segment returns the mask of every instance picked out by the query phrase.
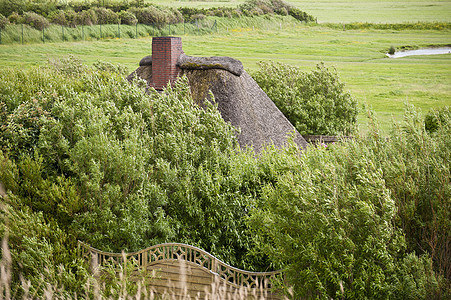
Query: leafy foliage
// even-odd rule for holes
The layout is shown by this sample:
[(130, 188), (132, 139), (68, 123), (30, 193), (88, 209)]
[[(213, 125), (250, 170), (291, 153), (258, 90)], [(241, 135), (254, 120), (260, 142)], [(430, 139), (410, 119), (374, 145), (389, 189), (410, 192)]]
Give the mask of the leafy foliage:
[(9, 20), (4, 16), (1, 13), (0, 16), (0, 29), (4, 29), (6, 26), (7, 25), (9, 24)]
[[(298, 166), (279, 176), (274, 184), (266, 185), (256, 208), (252, 211), (249, 220), (261, 253), (268, 253), (274, 266), (286, 269), (288, 284), (294, 286), (295, 297), (316, 298), (424, 299), (449, 297), (449, 280), (433, 273), (432, 264), (439, 274), (449, 278), (449, 255), (447, 248), (450, 227), (449, 152), (450, 132), (449, 127), (442, 129), (439, 134), (432, 136), (425, 132), (416, 114), (408, 109), (405, 124), (395, 128), (390, 138), (379, 137), (376, 128), (366, 137), (327, 147), (320, 146), (311, 148), (300, 157), (296, 158)], [(268, 153), (265, 156), (275, 156), (280, 154)], [(427, 256), (428, 252), (432, 254), (432, 259)]]
[(354, 133), (357, 114), (357, 102), (349, 93), (344, 90), (344, 85), (339, 79), (335, 71), (331, 71), (323, 64), (319, 64), (311, 73), (303, 72), (298, 68), (280, 63), (270, 62), (260, 62), (260, 69), (253, 76), (259, 85), (268, 95), (296, 128), (301, 135), (338, 135), (342, 134), (347, 135)]
[[(449, 276), (449, 257), (446, 246), (449, 239), (450, 201), (449, 177), (450, 122), (443, 122), (432, 135), (425, 131), (422, 120), (411, 110), (407, 112), (405, 125), (395, 127), (390, 138), (380, 137), (376, 128), (365, 137), (327, 147), (312, 147), (301, 155), (295, 145), (282, 149), (269, 148), (257, 157), (251, 150), (243, 151), (238, 148), (234, 128), (223, 121), (216, 107), (207, 101), (202, 109), (194, 103), (184, 77), (161, 93), (151, 90), (146, 93), (143, 81), (132, 84), (124, 80), (124, 68), (101, 61), (90, 68), (74, 57), (52, 59), (48, 67), (25, 71), (4, 69), (0, 73), (0, 180), (7, 191), (7, 207), (1, 217), (2, 232), (8, 229), (15, 270), (14, 289), (20, 291), (20, 276), (31, 282), (33, 293), (40, 296), (43, 292), (42, 282), (61, 287), (62, 298), (67, 294), (86, 295), (87, 270), (72, 251), (78, 238), (104, 251), (134, 251), (156, 243), (172, 241), (189, 243), (207, 250), (226, 262), (244, 269), (265, 270), (270, 261), (273, 268), (283, 267), (295, 293), (306, 297), (387, 298), (407, 298), (447, 297), (446, 283), (439, 275)], [(321, 68), (315, 78), (329, 78)], [(108, 286), (123, 288), (112, 280)], [(312, 91), (320, 85), (312, 82)]]
[[(235, 128), (224, 122), (216, 108), (208, 103), (203, 110), (193, 103), (186, 82), (182, 81), (162, 94), (154, 92), (147, 96), (142, 90), (123, 79), (123, 69), (99, 61), (95, 66), (96, 70), (89, 69), (74, 58), (64, 59), (52, 59), (52, 69), (38, 69), (27, 72), (5, 72), (1, 98), (3, 102), (1, 144), (8, 156), (20, 161), (24, 156), (31, 176), (19, 170), (22, 189), (7, 188), (22, 198), (22, 204), (33, 208), (73, 232), (76, 237), (104, 250), (117, 251), (129, 251), (138, 250), (151, 244), (174, 240), (197, 245), (233, 264), (255, 268), (252, 258), (247, 262), (245, 255), (251, 243), (243, 217), (252, 200), (252, 191), (240, 186), (244, 175), (235, 170), (241, 158), (230, 159), (236, 152)], [(65, 188), (68, 195), (58, 191), (56, 200), (45, 194), (50, 187)], [(11, 90), (8, 85), (22, 87)]]
[(407, 107), (404, 121), (394, 127), (389, 140), (383, 139), (375, 128), (366, 143), (375, 156), (374, 160), (383, 171), (385, 181), (398, 207), (398, 225), (405, 233), (409, 251), (414, 251), (419, 255), (428, 253), (433, 257), (435, 269), (447, 278), (451, 279), (451, 258), (449, 248), (451, 221), (451, 187), (449, 183), (451, 176), (450, 160), (451, 154), (451, 125), (448, 114), (443, 114), (444, 120), (433, 134), (429, 134), (425, 129), (421, 116), (411, 107)]
[(48, 20), (44, 17), (40, 15), (33, 12), (26, 12), (24, 15), (24, 24), (27, 24), (36, 29), (41, 30), (45, 28), (49, 27), (50, 24)]
[[(52, 22), (56, 24), (69, 26), (105, 24), (116, 24), (121, 20), (122, 24), (134, 25), (138, 22), (144, 24), (153, 24), (160, 26), (195, 20), (200, 15), (226, 17), (255, 16), (266, 14), (290, 15), (298, 20), (307, 22), (314, 21), (313, 17), (285, 2), (280, 0), (250, 0), (236, 8), (226, 7), (217, 7), (208, 9), (191, 7), (172, 8), (150, 4), (146, 4), (142, 1), (109, 1), (105, 3), (98, 1), (72, 1), (66, 2), (50, 0), (0, 0), (0, 14), (10, 17), (12, 23), (21, 24), (24, 14), (38, 14), (33, 17), (35, 25), (38, 20), (40, 24), (47, 18)], [(31, 25), (41, 30), (43, 26)]]
[(74, 243), (69, 236), (54, 223), (49, 223), (44, 220), (42, 213), (34, 213), (27, 207), (17, 208), (2, 205), (2, 210), (0, 214), (0, 230), (2, 237), (7, 237), (10, 250), (8, 254), (3, 246), (2, 257), (4, 260), (6, 255), (10, 255), (11, 271), (10, 285), (12, 298), (20, 298), (24, 295), (30, 295), (34, 298), (41, 298), (48, 285), (59, 287), (55, 292), (55, 296), (66, 298), (70, 297), (74, 292), (81, 294), (83, 290), (83, 285), (89, 276), (80, 258), (77, 258), (74, 248)]
[(426, 114), (424, 124), (425, 122), (425, 129), (430, 133), (436, 132), (440, 127), (447, 126), (451, 120), (451, 111), (449, 106), (448, 106), (443, 107), (443, 108), (435, 110), (431, 110)]

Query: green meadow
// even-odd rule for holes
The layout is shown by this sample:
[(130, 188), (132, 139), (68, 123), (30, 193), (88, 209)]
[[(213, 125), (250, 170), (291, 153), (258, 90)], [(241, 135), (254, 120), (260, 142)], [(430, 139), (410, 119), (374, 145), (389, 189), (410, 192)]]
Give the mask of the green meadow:
[[(451, 1), (385, 1), (381, 2), (367, 1), (341, 1), (324, 0), (312, 2), (290, 1), (295, 5), (318, 18), (319, 24), (303, 24), (290, 17), (276, 16), (232, 19), (209, 17), (210, 23), (217, 22), (217, 30), (209, 34), (183, 34), (182, 25), (172, 27), (172, 35), (182, 36), (185, 54), (196, 56), (230, 56), (242, 61), (247, 71), (251, 73), (257, 69), (259, 60), (272, 60), (298, 66), (308, 71), (321, 61), (330, 67), (335, 67), (340, 77), (352, 94), (359, 101), (361, 109), (358, 122), (363, 131), (366, 127), (366, 110), (363, 106), (372, 108), (380, 120), (382, 130), (389, 130), (392, 119), (400, 120), (406, 103), (414, 104), (425, 114), (429, 109), (451, 105), (451, 55), (413, 56), (390, 60), (385, 54), (391, 46), (413, 48), (451, 45), (451, 33), (449, 29), (435, 30), (347, 29), (345, 23), (358, 22), (389, 23), (417, 22), (445, 22), (451, 11)], [(0, 45), (0, 65), (4, 67), (25, 68), (46, 63), (49, 57), (75, 55), (88, 64), (101, 60), (126, 65), (130, 71), (134, 70), (142, 57), (151, 54), (151, 39), (150, 35), (138, 39), (126, 38), (108, 38), (102, 40), (44, 43)], [(164, 1), (166, 5), (181, 6), (238, 6), (242, 1)]]
[[(287, 2), (316, 17), (320, 23), (326, 22), (335, 23), (363, 22), (382, 23), (417, 22), (446, 21), (450, 21), (451, 1), (447, 0), (426, 1), (416, 0), (377, 1), (371, 0), (318, 0), (312, 1), (292, 0)], [(144, 2), (176, 7), (190, 7), (203, 8), (224, 6), (229, 7), (235, 7), (245, 2), (245, 0), (226, 0), (206, 1), (150, 0)]]

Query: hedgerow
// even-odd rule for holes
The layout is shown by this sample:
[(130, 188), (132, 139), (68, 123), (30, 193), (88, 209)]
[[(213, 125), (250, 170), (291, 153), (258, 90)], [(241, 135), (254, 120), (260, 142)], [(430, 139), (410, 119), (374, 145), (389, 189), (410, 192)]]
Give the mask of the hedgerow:
[(223, 7), (219, 7), (206, 9), (192, 8), (174, 8), (152, 5), (144, 5), (144, 2), (138, 1), (120, 1), (122, 2), (109, 1), (104, 5), (99, 2), (80, 2), (58, 3), (54, 1), (40, 1), (24, 0), (18, 1), (4, 0), (0, 0), (0, 14), (6, 16), (10, 16), (10, 22), (17, 24), (23, 23), (22, 15), (31, 13), (40, 15), (41, 19), (48, 19), (56, 24), (70, 26), (80, 25), (111, 24), (117, 24), (120, 19), (119, 13), (123, 16), (125, 22), (122, 24), (129, 24), (133, 25), (133, 17), (129, 16), (132, 14), (136, 17), (138, 23), (147, 24), (154, 24), (160, 26), (194, 20), (193, 16), (199, 15), (216, 16), (222, 17), (257, 16), (263, 14), (269, 14), (290, 15), (301, 21), (313, 21), (313, 17), (287, 3), (280, 0), (260, 0), (256, 1), (252, 0), (241, 5), (237, 8)]

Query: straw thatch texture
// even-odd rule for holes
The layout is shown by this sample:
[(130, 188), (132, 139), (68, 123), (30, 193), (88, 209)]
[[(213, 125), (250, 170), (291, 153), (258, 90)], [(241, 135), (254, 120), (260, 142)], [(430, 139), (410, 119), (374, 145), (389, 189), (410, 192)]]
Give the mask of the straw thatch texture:
[(224, 120), (239, 128), (241, 132), (238, 137), (238, 141), (241, 146), (252, 146), (256, 152), (260, 152), (263, 147), (272, 143), (279, 147), (286, 144), (288, 135), (293, 134), (295, 143), (306, 149), (307, 143), (275, 105), (272, 101), (263, 91), (247, 72), (243, 71), (242, 76), (236, 76), (224, 70), (215, 69), (207, 70), (186, 70), (182, 69), (182, 74), (186, 75), (189, 81), (193, 97), (196, 102), (200, 103), (209, 96), (209, 90), (214, 95), (214, 99)]
[[(241, 147), (252, 146), (256, 152), (260, 152), (265, 145), (273, 144), (278, 147), (285, 145), (288, 137), (292, 135), (295, 143), (302, 148), (306, 149), (307, 143), (304, 139), (247, 72), (245, 72), (240, 61), (227, 57), (192, 57), (182, 54), (177, 63), (181, 70), (180, 75), (184, 75), (188, 78), (193, 98), (196, 103), (201, 105), (205, 99), (210, 99), (210, 91), (214, 96), (214, 100), (224, 120), (239, 128), (240, 132), (238, 140)], [(145, 57), (140, 63), (140, 67), (126, 78), (130, 80), (137, 76), (150, 83), (152, 79), (152, 57)]]

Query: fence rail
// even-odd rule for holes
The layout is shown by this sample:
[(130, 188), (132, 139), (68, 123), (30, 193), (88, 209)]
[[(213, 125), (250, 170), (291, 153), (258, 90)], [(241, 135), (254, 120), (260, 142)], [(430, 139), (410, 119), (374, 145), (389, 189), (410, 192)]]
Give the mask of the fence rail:
[(239, 269), (227, 264), (205, 251), (196, 247), (190, 245), (178, 243), (169, 243), (156, 245), (136, 252), (128, 253), (116, 253), (104, 252), (94, 248), (78, 240), (79, 249), (81, 256), (92, 263), (96, 266), (105, 266), (113, 264), (123, 265), (127, 261), (132, 261), (141, 268), (146, 269), (151, 269), (151, 266), (164, 262), (182, 261), (187, 265), (203, 269), (207, 271), (212, 275), (217, 276), (230, 286), (237, 288), (243, 287), (271, 293), (273, 286), (272, 284), (277, 276), (281, 275), (281, 271), (265, 272), (253, 272)]

